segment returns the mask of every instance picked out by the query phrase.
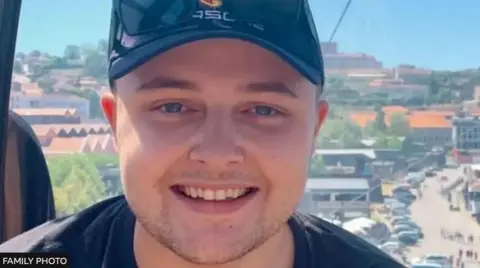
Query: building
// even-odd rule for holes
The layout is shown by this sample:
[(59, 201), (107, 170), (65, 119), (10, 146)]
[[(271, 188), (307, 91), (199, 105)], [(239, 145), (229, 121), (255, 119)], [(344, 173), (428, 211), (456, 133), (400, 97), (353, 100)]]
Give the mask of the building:
[(343, 53), (338, 51), (338, 43), (334, 42), (325, 42), (321, 44), (321, 48), (323, 56), (324, 65), (326, 69), (375, 69), (382, 68), (382, 63), (372, 56), (364, 53)]
[[(451, 144), (452, 140), (452, 124), (448, 118), (454, 114), (454, 112), (448, 111), (412, 111), (393, 108), (397, 106), (384, 106), (383, 110), (385, 114), (385, 122), (389, 126), (392, 115), (400, 113), (404, 115), (409, 124), (410, 132), (409, 138), (416, 142), (424, 144), (427, 146), (443, 146)], [(376, 119), (377, 113), (373, 111), (357, 111), (350, 114), (349, 117), (352, 121), (364, 129), (368, 124)]]
[(363, 89), (361, 93), (364, 95), (381, 95), (387, 98), (395, 100), (412, 99), (426, 99), (428, 95), (429, 90), (428, 86), (424, 85), (414, 84), (406, 84), (401, 80), (377, 79), (369, 83), (367, 87)]
[(394, 69), (395, 75), (397, 77), (398, 77), (408, 84), (427, 84), (429, 83), (432, 72), (430, 69), (418, 68), (414, 66), (408, 65), (399, 65), (398, 67)]
[(117, 153), (117, 149), (113, 138), (111, 134), (106, 134), (102, 135), (88, 135), (83, 137), (79, 136), (75, 137), (55, 137), (50, 140), (49, 143), (42, 146), (42, 149), (45, 155), (65, 155), (77, 153), (92, 153), (111, 154), (113, 155)]
[(76, 109), (58, 108), (52, 108), (48, 109), (42, 108), (18, 108), (12, 110), (19, 115), (24, 119), (31, 125), (36, 124), (79, 124), (81, 120)]
[(407, 116), (409, 123), (411, 131), (410, 137), (413, 141), (417, 142), (422, 143), (429, 147), (439, 146), (443, 146), (451, 144), (452, 140), (452, 125), (448, 117), (449, 112), (426, 112), (421, 111), (417, 112), (410, 112)]
[(323, 56), (324, 64), (326, 69), (359, 69), (363, 68), (368, 69), (373, 69), (382, 68), (384, 65), (373, 56), (362, 53), (338, 53), (336, 54), (324, 54)]
[(371, 175), (370, 163), (376, 158), (375, 150), (369, 149), (317, 149), (314, 154), (321, 157), (328, 173), (335, 174), (355, 174), (364, 176), (365, 175)]
[(370, 217), (370, 187), (367, 178), (312, 178), (307, 180), (304, 196), (299, 207), (299, 210), (332, 219), (336, 217), (346, 220), (361, 217)]
[(469, 166), (465, 169), (466, 177), (466, 181), (463, 190), (464, 200), (466, 210), (470, 212), (474, 217), (475, 215), (476, 220), (480, 223), (480, 165), (475, 164)]
[(59, 93), (45, 94), (41, 88), (40, 89), (37, 83), (21, 84), (21, 91), (11, 91), (10, 100), (10, 109), (23, 108), (76, 108), (81, 119), (88, 119), (90, 115), (90, 101), (72, 94), (61, 94)]
[(455, 159), (458, 163), (467, 164), (473, 163), (475, 164), (480, 163), (480, 122), (479, 117), (475, 116), (471, 116), (459, 117), (455, 116), (451, 118), (452, 126), (453, 155)]

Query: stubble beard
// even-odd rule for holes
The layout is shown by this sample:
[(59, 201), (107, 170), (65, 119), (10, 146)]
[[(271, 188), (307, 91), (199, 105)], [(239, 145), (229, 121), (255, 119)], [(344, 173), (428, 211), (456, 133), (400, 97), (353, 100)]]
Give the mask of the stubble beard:
[(254, 224), (255, 228), (250, 234), (235, 241), (230, 244), (221, 252), (213, 252), (203, 248), (203, 250), (193, 249), (188, 246), (189, 241), (182, 241), (174, 235), (174, 231), (172, 227), (172, 223), (168, 220), (170, 216), (168, 211), (163, 211), (159, 219), (153, 221), (140, 215), (136, 215), (137, 221), (147, 233), (159, 243), (181, 258), (193, 264), (202, 265), (216, 265), (228, 263), (240, 259), (261, 246), (272, 237), (281, 231), (282, 227), (285, 223), (278, 221), (269, 221), (260, 219)]

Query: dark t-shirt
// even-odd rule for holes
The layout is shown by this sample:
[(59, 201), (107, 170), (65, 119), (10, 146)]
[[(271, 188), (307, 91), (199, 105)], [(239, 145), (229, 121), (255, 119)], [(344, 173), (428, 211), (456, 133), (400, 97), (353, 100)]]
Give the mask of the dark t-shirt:
[[(0, 252), (65, 252), (70, 253), (71, 268), (95, 267), (108, 268), (137, 268), (133, 253), (133, 234), (135, 219), (124, 197), (120, 196), (103, 201), (75, 215), (51, 221), (8, 241), (0, 246)], [(362, 239), (336, 226), (316, 217), (295, 213), (288, 222), (294, 236), (295, 250), (295, 268), (395, 268), (405, 267), (395, 261), (386, 254)], [(167, 267), (160, 264), (158, 267)]]

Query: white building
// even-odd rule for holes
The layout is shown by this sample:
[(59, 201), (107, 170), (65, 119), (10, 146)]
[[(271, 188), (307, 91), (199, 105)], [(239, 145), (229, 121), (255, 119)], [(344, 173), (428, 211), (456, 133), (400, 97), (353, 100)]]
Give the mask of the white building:
[(336, 212), (340, 212), (346, 220), (359, 217), (370, 217), (370, 187), (367, 179), (363, 178), (320, 178), (316, 179), (312, 178), (307, 180), (304, 195), (298, 209), (305, 212), (323, 216), (329, 218)]
[(19, 108), (73, 108), (77, 109), (79, 115), (82, 120), (88, 119), (90, 115), (90, 104), (89, 100), (70, 94), (62, 94), (58, 93), (48, 94), (44, 94), (40, 91), (12, 91), (10, 97), (10, 109)]

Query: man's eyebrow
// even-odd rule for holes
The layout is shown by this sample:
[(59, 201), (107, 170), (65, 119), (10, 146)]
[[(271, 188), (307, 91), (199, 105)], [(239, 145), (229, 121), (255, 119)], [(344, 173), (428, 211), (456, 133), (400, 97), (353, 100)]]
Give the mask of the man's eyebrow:
[(294, 98), (298, 98), (298, 95), (290, 88), (284, 83), (279, 81), (266, 81), (264, 82), (258, 82), (248, 83), (245, 88), (246, 93), (247, 92), (268, 93), (274, 93), (288, 96)]
[(183, 79), (178, 78), (161, 76), (158, 76), (147, 82), (141, 84), (137, 89), (137, 91), (153, 90), (160, 89), (180, 89), (196, 91), (198, 90), (198, 88), (196, 84), (190, 81)]

